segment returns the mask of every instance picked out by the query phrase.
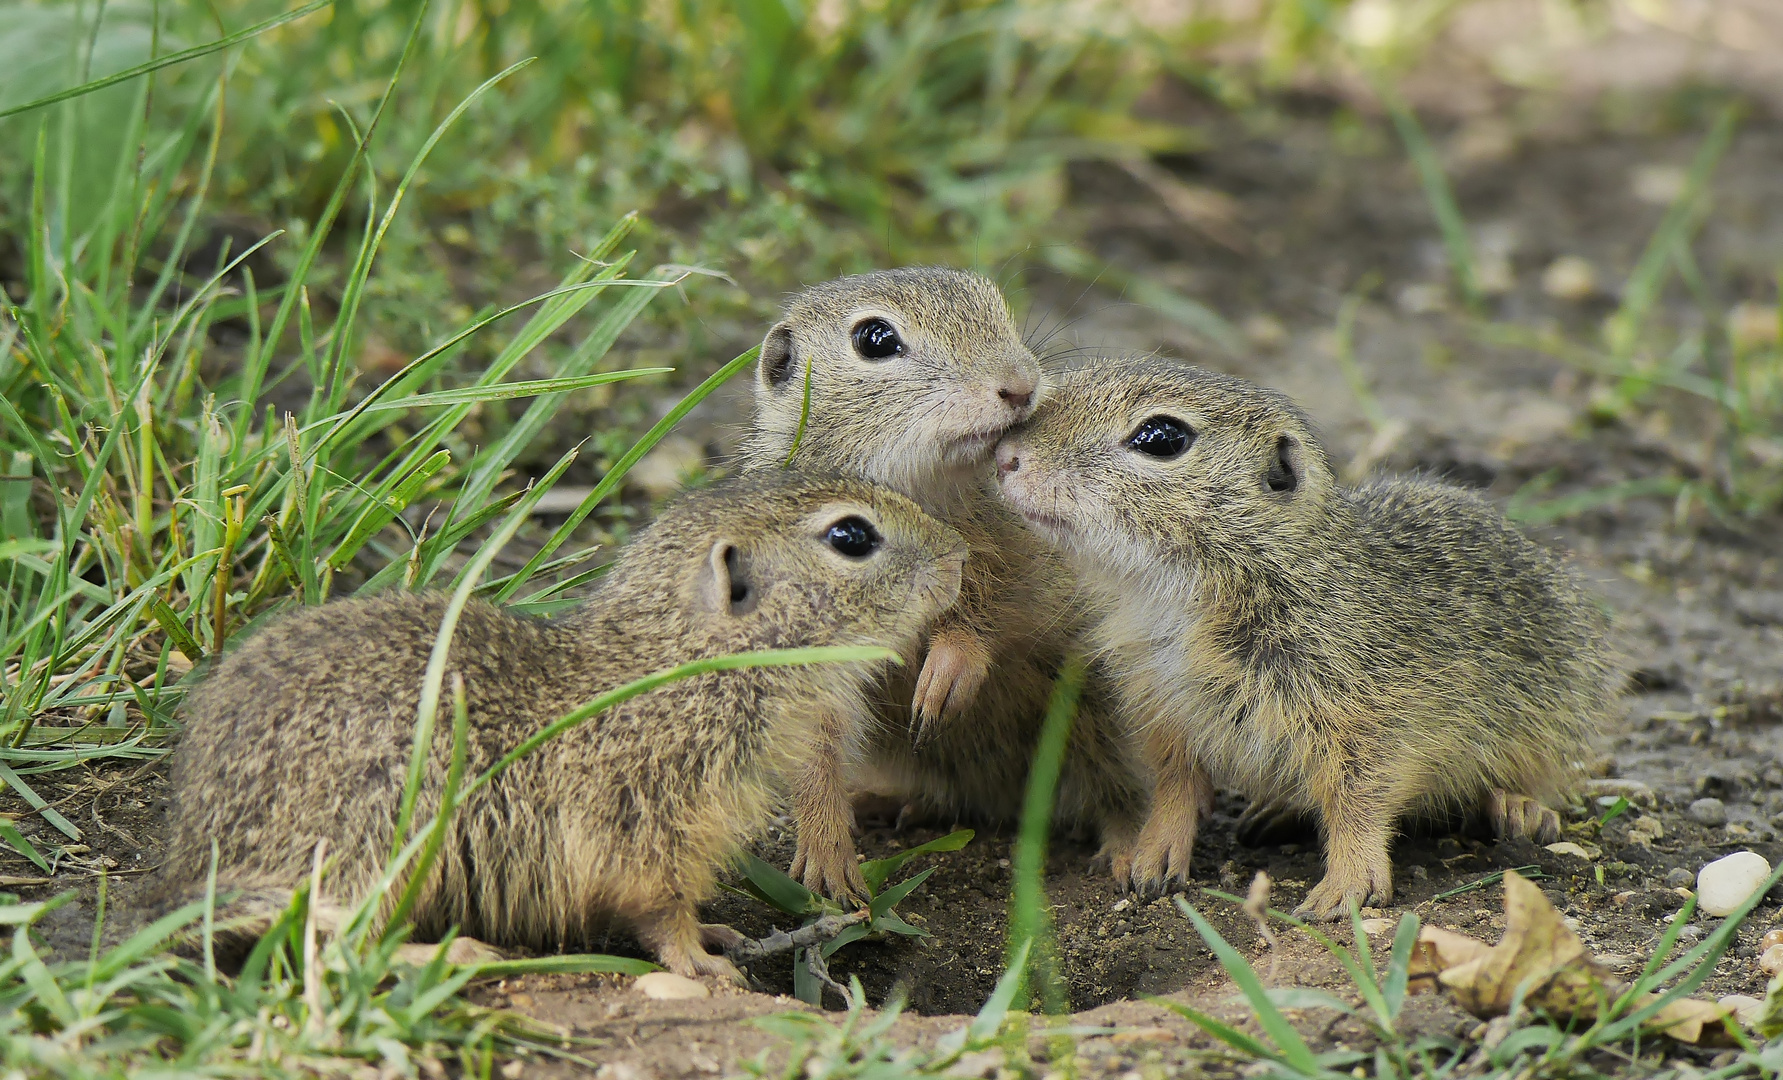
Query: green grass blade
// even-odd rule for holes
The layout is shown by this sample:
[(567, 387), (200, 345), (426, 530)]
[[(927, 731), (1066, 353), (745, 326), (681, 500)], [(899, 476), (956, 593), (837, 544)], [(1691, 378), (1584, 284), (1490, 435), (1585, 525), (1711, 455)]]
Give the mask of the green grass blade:
[(961, 829), (883, 859), (863, 861), (860, 865), (860, 871), (870, 891), (877, 892), (889, 878), (915, 857), (926, 854), (943, 853), (960, 850), (974, 839), (975, 831), (970, 829)]
[(81, 831), (55, 810), (22, 780), (10, 766), (0, 763), (0, 780), (15, 791), (50, 824), (69, 838), (78, 841), (83, 838)]
[(30, 842), (27, 838), (21, 834), (11, 820), (0, 818), (0, 837), (17, 852), (47, 874), (51, 873), (50, 865)]
[(470, 966), (475, 978), (506, 977), (529, 974), (569, 974), (610, 973), (636, 976), (663, 969), (656, 964), (640, 959), (597, 954), (564, 954), (553, 956), (479, 963)]
[(508, 600), (574, 532), (592, 511), (616, 489), (626, 473), (676, 426), (692, 409), (736, 374), (754, 363), (759, 353), (758, 345), (730, 361), (688, 394), (623, 455), (538, 551), (497, 595), (497, 602)]
[(1042, 257), (1052, 269), (1090, 284), (1106, 283), (1139, 303), (1173, 319), (1227, 353), (1236, 354), (1242, 350), (1242, 337), (1230, 323), (1210, 308), (1146, 277), (1126, 272), (1074, 246), (1050, 243), (1039, 251)]
[(1613, 356), (1625, 358), (1634, 352), (1646, 319), (1661, 293), (1675, 251), (1699, 222), (1699, 207), (1710, 179), (1729, 145), (1743, 109), (1736, 103), (1723, 107), (1688, 169), (1684, 186), (1655, 229), (1624, 290), (1622, 301), (1605, 325), (1605, 341)]
[(830, 907), (823, 898), (777, 868), (749, 852), (742, 852), (738, 865), (753, 896), (788, 914), (798, 916), (820, 913)]
[(1049, 1014), (1066, 1011), (1066, 991), (1056, 969), (1056, 957), (1044, 886), (1045, 865), (1058, 781), (1085, 676), (1084, 660), (1073, 655), (1061, 666), (1037, 742), (1026, 788), (1019, 834), (1012, 855), (1012, 886), (1006, 956), (1012, 959), (1018, 948), (1033, 947), (1026, 952), (1039, 976), (1038, 994)]
[(754, 651), (687, 662), (646, 676), (601, 695), (567, 714), (518, 745), (468, 787), (465, 793), (467, 798), (510, 766), (556, 736), (617, 704), (677, 680), (715, 672), (758, 667), (791, 666), (825, 663), (903, 663), (897, 651), (874, 646), (828, 646), (807, 648)]
[(1033, 943), (1031, 938), (1018, 945), (1008, 960), (1004, 973), (999, 979), (991, 995), (966, 1028), (970, 1042), (983, 1043), (995, 1037), (1006, 1019), (1020, 990), (1024, 986)]
[(566, 392), (646, 376), (672, 373), (675, 369), (668, 367), (649, 367), (607, 372), (601, 372), (577, 377), (539, 380), (470, 387), (409, 396), (392, 400), (380, 401), (368, 407), (365, 412), (420, 408), (440, 405), (477, 403)]
[(1228, 974), (1244, 995), (1264, 1029), (1279, 1049), (1284, 1062), (1305, 1075), (1314, 1076), (1322, 1072), (1309, 1047), (1270, 1000), (1260, 978), (1246, 960), (1205, 919), (1194, 907), (1179, 897), (1176, 904), (1190, 920)]
[(392, 840), (391, 859), (395, 858), (409, 838), (409, 830), (427, 761), (433, 750), (433, 731), (450, 645), (460, 617), (483, 573), (525, 520), (525, 513), (515, 513), (482, 548), (465, 568), (443, 614), (424, 674), (408, 770)]
[(1211, 1035), (1247, 1056), (1284, 1065), (1289, 1064), (1284, 1056), (1259, 1040), (1211, 1016), (1182, 1003), (1159, 997), (1146, 997), (1144, 1000), (1169, 1010), (1186, 1019)]
[(306, 16), (332, 4), (335, 0), (313, 0), (309, 4), (253, 25), (228, 36), (178, 52), (165, 55), (105, 77), (15, 106), (0, 110), (1, 119), (85, 95), (164, 68), (219, 51)]
[(1404, 101), (1389, 77), (1371, 72), (1372, 85), (1383, 104), (1415, 168), (1441, 235), (1450, 266), (1463, 300), (1470, 309), (1478, 309), (1483, 302), (1472, 243), (1468, 228), (1438, 154), (1410, 106)]

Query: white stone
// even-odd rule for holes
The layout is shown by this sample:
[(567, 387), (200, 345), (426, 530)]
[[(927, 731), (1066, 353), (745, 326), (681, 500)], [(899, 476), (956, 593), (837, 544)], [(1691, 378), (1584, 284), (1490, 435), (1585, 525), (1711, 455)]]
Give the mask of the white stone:
[(1570, 855), (1589, 861), (1594, 856), (1578, 843), (1564, 841), (1547, 845), (1545, 850), (1558, 855)]
[(710, 991), (705, 985), (695, 980), (671, 972), (659, 971), (641, 975), (635, 980), (634, 987), (646, 997), (659, 1000), (673, 1000), (702, 999), (710, 996)]
[(1363, 919), (1361, 925), (1364, 933), (1371, 937), (1378, 936), (1393, 929), (1395, 924), (1384, 918)]
[(1698, 873), (1697, 884), (1700, 911), (1713, 916), (1725, 916), (1730, 914), (1761, 888), (1771, 871), (1771, 866), (1762, 856), (1750, 851), (1741, 851), (1706, 864)]
[(1596, 269), (1590, 262), (1576, 255), (1565, 255), (1553, 261), (1543, 272), (1542, 286), (1545, 293), (1554, 298), (1572, 302), (1585, 300), (1597, 293), (1599, 286)]

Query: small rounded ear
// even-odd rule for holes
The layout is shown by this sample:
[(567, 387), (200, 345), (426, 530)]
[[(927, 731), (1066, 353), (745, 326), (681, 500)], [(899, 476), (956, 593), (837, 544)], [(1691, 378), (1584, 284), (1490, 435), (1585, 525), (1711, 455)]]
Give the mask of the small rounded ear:
[(1278, 437), (1271, 458), (1265, 482), (1271, 491), (1279, 493), (1294, 492), (1299, 486), (1305, 471), (1303, 449), (1298, 439), (1286, 434)]
[(759, 596), (759, 591), (752, 580), (747, 562), (737, 545), (727, 539), (721, 539), (712, 547), (705, 571), (702, 593), (707, 609), (714, 612), (727, 612), (733, 615), (743, 615), (755, 609)]
[(788, 323), (780, 322), (770, 329), (761, 346), (758, 361), (758, 380), (763, 387), (779, 388), (788, 381), (797, 365), (793, 336)]

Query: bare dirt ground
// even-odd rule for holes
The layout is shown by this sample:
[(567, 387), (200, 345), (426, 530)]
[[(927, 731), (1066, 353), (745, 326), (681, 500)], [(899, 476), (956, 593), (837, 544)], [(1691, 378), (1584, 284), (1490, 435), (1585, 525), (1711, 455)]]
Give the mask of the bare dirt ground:
[[(1251, 345), (1241, 357), (1217, 354), (1166, 317), (1060, 278), (1031, 277), (1022, 298), (1037, 337), (1066, 325), (1048, 349), (1163, 350), (1288, 390), (1322, 422), (1337, 461), (1377, 456), (1379, 468), (1435, 472), (1504, 500), (1532, 478), (1556, 469), (1555, 495), (1696, 466), (1701, 454), (1690, 416), (1594, 426), (1584, 421), (1592, 379), (1541, 355), (1483, 344), (1464, 316), (1428, 307), (1442, 253), (1414, 175), (1381, 123), (1334, 124), (1337, 100), (1311, 95), (1290, 101), (1274, 121), (1248, 128), (1181, 90), (1161, 94), (1153, 106), (1207, 125), (1215, 149), (1163, 163), (1179, 179), (1232, 197), (1234, 244), (1215, 242), (1120, 169), (1089, 165), (1074, 172), (1072, 208), (1102, 258), (1201, 298), (1246, 326)], [(1371, 917), (1416, 911), (1425, 922), (1494, 940), (1503, 928), (1499, 887), (1466, 888), (1499, 869), (1536, 866), (1542, 887), (1597, 954), (1615, 968), (1637, 971), (1700, 865), (1730, 851), (1751, 849), (1776, 862), (1783, 845), (1783, 531), (1772, 521), (1742, 534), (1709, 526), (1675, 527), (1668, 502), (1635, 499), (1532, 531), (1569, 554), (1615, 613), (1635, 669), (1625, 718), (1600, 738), (1592, 785), (1568, 815), (1569, 835), (1591, 858), (1457, 835), (1407, 837), (1395, 849), (1396, 903)], [(1705, 125), (1676, 95), (1631, 113), (1563, 106), (1531, 114), (1489, 139), (1469, 117), (1432, 121), (1468, 213), (1514, 280), (1490, 305), (1499, 319), (1589, 331), (1604, 316), (1664, 207), (1642, 199), (1640, 177), (1687, 163)], [(1232, 988), (1172, 902), (1129, 899), (1092, 871), (1086, 843), (1056, 839), (1047, 876), (1073, 1006), (1082, 1022), (1126, 1029), (1084, 1042), (1078, 1066), (1090, 1075), (1152, 1076), (1190, 1068), (1223, 1072), (1204, 1038), (1141, 996), (1172, 995), (1237, 1020)], [(902, 908), (934, 937), (853, 944), (832, 961), (836, 977), (859, 976), (875, 1004), (900, 991), (911, 1005), (897, 1038), (918, 1042), (955, 1027), (984, 1001), (1001, 969), (1010, 837), (989, 827), (964, 851), (930, 859), (937, 872)], [(775, 1043), (748, 1019), (801, 1006), (786, 997), (717, 987), (705, 1001), (648, 1002), (619, 978), (546, 976), (482, 985), (475, 995), (599, 1044), (588, 1052), (607, 1080), (728, 1074)], [(90, 939), (95, 873), (111, 873), (113, 909), (128, 912), (137, 881), (158, 861), (166, 770), (155, 764), (40, 777), (39, 789), (88, 833), (48, 880), (23, 861), (0, 853), (0, 889), (39, 899), (74, 884), (84, 895), (44, 927), (54, 948), (82, 949)], [(1727, 302), (1774, 297), (1777, 252), (1783, 251), (1783, 120), (1759, 110), (1746, 119), (1718, 176), (1698, 256)], [(1241, 799), (1227, 794), (1203, 832), (1190, 899), (1259, 966), (1271, 964), (1251, 922), (1201, 888), (1241, 891), (1258, 869), (1277, 880), (1277, 906), (1290, 907), (1322, 874), (1316, 841), (1246, 849), (1232, 838)], [(1337, 363), (1332, 329), (1342, 300), (1371, 271), (1380, 275), (1355, 323), (1356, 358), (1387, 416), (1406, 425), (1391, 446), (1369, 448), (1375, 436)], [(1780, 914), (1774, 900), (1757, 912), (1704, 990), (1711, 995), (1763, 992), (1756, 945)], [(1348, 990), (1338, 966), (1307, 938), (1287, 934), (1273, 962), (1277, 982)], [(1606, 283), (1606, 295), (1578, 303), (1549, 299), (1539, 286), (1540, 271), (1560, 254), (1590, 258)], [(1475, 1021), (1432, 997), (1413, 1007), (1412, 1022), (1432, 1032), (1468, 1031)], [(764, 908), (727, 896), (708, 915), (759, 935), (777, 922)], [(938, 828), (864, 834), (862, 852), (876, 858), (940, 834)], [(1306, 1030), (1324, 1047), (1363, 1036), (1330, 1013), (1306, 1013)], [(705, 412), (712, 441), (725, 444), (742, 397)], [(1599, 829), (1600, 799), (1626, 793), (1635, 808)], [(770, 991), (791, 990), (785, 962), (752, 973)], [(784, 866), (791, 840), (777, 829), (759, 853)], [(1726, 821), (1688, 808), (1704, 796), (1721, 800)], [(46, 825), (29, 815), (20, 829), (47, 844)], [(561, 1065), (528, 1065), (526, 1075), (577, 1072)], [(1704, 916), (1684, 933), (1698, 938), (1714, 925)]]

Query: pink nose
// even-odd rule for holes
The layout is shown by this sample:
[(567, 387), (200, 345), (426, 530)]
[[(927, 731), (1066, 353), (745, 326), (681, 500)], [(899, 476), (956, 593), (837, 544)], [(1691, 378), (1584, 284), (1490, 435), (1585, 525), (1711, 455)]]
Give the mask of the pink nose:
[(1007, 475), (1018, 471), (1021, 463), (1018, 451), (1015, 447), (1007, 443), (997, 445), (996, 452), (997, 469), (1000, 475)]
[(1019, 410), (1027, 408), (1033, 399), (1033, 393), (1031, 388), (1027, 389), (1008, 387), (998, 389), (998, 396), (1014, 409)]

